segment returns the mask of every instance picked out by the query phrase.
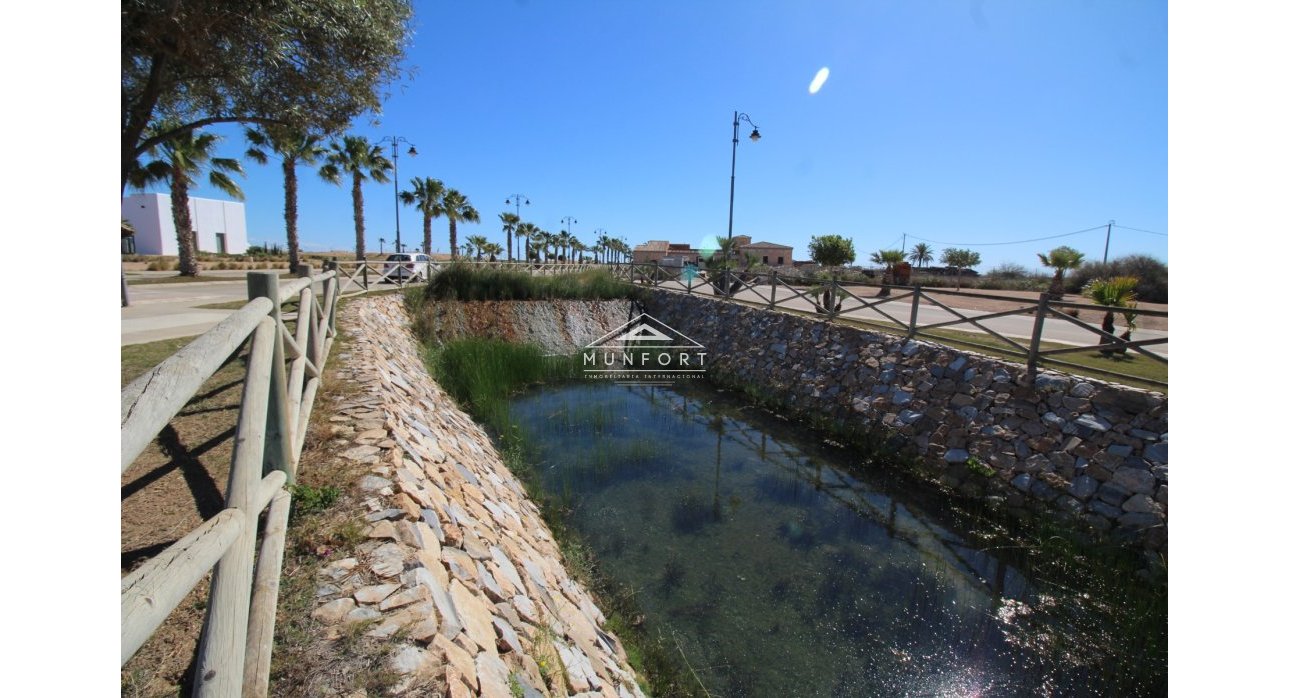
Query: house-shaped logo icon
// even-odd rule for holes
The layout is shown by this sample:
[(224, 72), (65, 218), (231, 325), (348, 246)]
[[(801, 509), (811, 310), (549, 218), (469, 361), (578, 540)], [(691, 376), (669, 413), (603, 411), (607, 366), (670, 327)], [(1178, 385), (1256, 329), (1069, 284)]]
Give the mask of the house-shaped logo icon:
[(587, 350), (612, 350), (648, 348), (657, 349), (671, 349), (704, 351), (704, 346), (646, 313), (641, 313), (622, 325), (586, 346)]

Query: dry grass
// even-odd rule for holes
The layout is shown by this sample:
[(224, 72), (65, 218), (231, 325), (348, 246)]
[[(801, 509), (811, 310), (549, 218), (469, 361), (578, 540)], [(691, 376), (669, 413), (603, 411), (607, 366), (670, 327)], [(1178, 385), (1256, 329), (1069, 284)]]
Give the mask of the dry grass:
[[(121, 571), (123, 576), (223, 509), (237, 415), (241, 397), (245, 355), (243, 350), (210, 378), (171, 423), (121, 477)], [(122, 696), (172, 696), (184, 690), (204, 617), (209, 574), (179, 605), (153, 636), (121, 670)], [(186, 338), (122, 347), (122, 386), (194, 339)]]

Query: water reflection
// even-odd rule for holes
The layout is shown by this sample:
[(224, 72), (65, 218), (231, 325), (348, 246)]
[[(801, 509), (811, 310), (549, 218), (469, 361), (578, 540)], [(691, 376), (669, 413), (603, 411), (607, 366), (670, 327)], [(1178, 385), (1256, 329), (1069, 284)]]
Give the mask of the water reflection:
[[(715, 395), (597, 384), (554, 389), (515, 400), (511, 415), (530, 435), (547, 490), (563, 494), (574, 523), (595, 550), (609, 575), (632, 586), (653, 628), (674, 640), (713, 695), (1014, 695), (1151, 694), (1163, 691), (1163, 661), (1141, 673), (1143, 661), (1109, 623), (1125, 610), (1095, 603), (1096, 592), (1029, 577), (997, 551), (972, 544), (921, 498), (878, 476), (857, 477), (848, 466), (867, 460), (870, 455), (820, 444), (818, 437), (771, 418), (747, 412)], [(1115, 667), (1134, 666), (1131, 676)]]

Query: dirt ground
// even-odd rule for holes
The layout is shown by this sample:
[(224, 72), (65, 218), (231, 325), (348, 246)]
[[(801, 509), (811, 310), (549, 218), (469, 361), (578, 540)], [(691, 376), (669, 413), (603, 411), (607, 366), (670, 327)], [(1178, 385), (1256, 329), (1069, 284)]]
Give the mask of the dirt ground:
[[(244, 352), (219, 370), (121, 477), (121, 572), (124, 576), (223, 509), (237, 413), (241, 400)], [(205, 614), (205, 600), (210, 578), (209, 573), (177, 608), (155, 634), (122, 669), (122, 696), (173, 696), (186, 681)], [(123, 349), (123, 387), (153, 364), (145, 360), (125, 361), (129, 347)], [(155, 355), (174, 352), (192, 338), (155, 343)]]

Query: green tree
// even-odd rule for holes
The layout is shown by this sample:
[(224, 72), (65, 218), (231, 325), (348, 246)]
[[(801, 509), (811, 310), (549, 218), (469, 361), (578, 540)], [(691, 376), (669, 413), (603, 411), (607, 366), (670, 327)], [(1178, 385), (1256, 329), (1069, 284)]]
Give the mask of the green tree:
[[(482, 235), (467, 236), (467, 250), (473, 249), (476, 254), (476, 261), (481, 261), (484, 253), (489, 243), (486, 237)], [(468, 257), (471, 253), (467, 252)]]
[(497, 261), (497, 256), (501, 254), (504, 251), (499, 243), (486, 242), (483, 249), (484, 254), (489, 255), (489, 261), (493, 262)]
[(502, 225), (503, 231), (506, 235), (507, 240), (506, 251), (508, 261), (512, 261), (512, 236), (520, 222), (520, 218), (517, 213), (506, 212), (498, 215)]
[(900, 250), (880, 250), (871, 254), (870, 261), (876, 264), (881, 264), (885, 266), (884, 279), (884, 284), (895, 282), (895, 266), (906, 260), (906, 254)]
[(557, 257), (558, 261), (569, 262), (569, 247), (573, 236), (566, 230), (561, 230), (558, 235), (556, 240), (557, 252)]
[(934, 259), (933, 255), (934, 251), (927, 243), (918, 243), (913, 248), (909, 254), (909, 259), (921, 268)]
[(270, 152), (281, 158), (284, 182), (284, 214), (290, 271), (294, 274), (299, 264), (300, 253), (298, 231), (298, 182), (296, 168), (299, 163), (314, 165), (325, 152), (322, 143), (322, 136), (282, 126), (263, 126), (245, 129), (245, 139), (249, 145), (245, 156), (259, 164), (267, 164)]
[[(1126, 331), (1120, 337), (1128, 342), (1131, 338), (1131, 331), (1135, 328), (1134, 321), (1136, 314), (1130, 311), (1138, 306), (1135, 290), (1139, 279), (1131, 276), (1122, 276), (1108, 279), (1094, 279), (1083, 289), (1082, 294), (1097, 304), (1109, 307), (1104, 315), (1101, 328), (1108, 335), (1114, 334), (1114, 311), (1109, 308), (1125, 308)], [(1125, 348), (1100, 350), (1104, 356), (1109, 356), (1113, 353), (1125, 353)], [(1099, 340), (1099, 345), (1111, 344), (1112, 340), (1103, 335)]]
[(1064, 292), (1064, 275), (1067, 270), (1078, 268), (1082, 264), (1084, 257), (1082, 253), (1068, 246), (1060, 246), (1047, 253), (1036, 253), (1043, 266), (1054, 269), (1054, 275), (1049, 292), (1054, 298), (1060, 299)]
[(842, 300), (836, 290), (838, 269), (855, 261), (855, 253), (853, 239), (834, 234), (821, 236), (813, 236), (808, 245), (808, 251), (811, 259), (824, 268), (826, 283), (813, 287), (811, 293), (817, 298), (814, 302), (816, 311), (823, 313), (837, 313), (841, 308)]
[[(381, 107), (384, 88), (404, 74), (401, 65), (411, 34), (412, 8), (410, 0), (277, 0), (273, 2), (231, 3), (220, 0), (121, 0), (121, 147), (122, 191), (139, 159), (169, 137), (216, 123), (274, 123), (327, 133), (342, 131), (355, 116)], [(166, 128), (158, 126), (164, 116)]]
[(853, 263), (855, 259), (855, 253), (852, 239), (844, 238), (839, 235), (812, 236), (808, 248), (810, 256), (813, 261), (826, 268), (835, 268)]
[[(181, 276), (195, 276), (199, 273), (196, 236), (193, 230), (189, 207), (189, 192), (194, 182), (204, 170), (209, 169), (208, 180), (212, 186), (239, 200), (243, 198), (242, 190), (228, 173), (243, 174), (242, 168), (237, 159), (214, 157), (214, 148), (221, 138), (213, 134), (184, 131), (158, 143), (149, 153), (158, 158), (131, 171), (130, 184), (140, 188), (154, 182), (169, 182), (171, 210), (176, 232), (179, 256), (179, 271)], [(169, 129), (169, 124), (161, 124), (158, 128)]]
[(471, 204), (467, 196), (454, 189), (448, 189), (443, 195), (443, 216), (448, 219), (449, 225), (451, 256), (454, 260), (458, 257), (457, 234), (457, 221), (477, 223), (481, 220), (478, 212)]
[(392, 168), (392, 163), (384, 156), (380, 146), (371, 144), (365, 137), (345, 136), (340, 142), (334, 141), (329, 144), (325, 164), (319, 171), (319, 175), (325, 182), (341, 185), (342, 174), (350, 174), (352, 182), (351, 191), (356, 240), (356, 260), (365, 260), (365, 231), (363, 206), (362, 182), (369, 178), (379, 183), (389, 182), (387, 174)]
[(969, 249), (946, 248), (941, 255), (940, 261), (945, 264), (954, 268), (956, 272), (956, 290), (961, 290), (961, 275), (962, 269), (974, 267), (981, 263), (980, 254)]
[(432, 219), (444, 215), (442, 201), (445, 188), (441, 179), (413, 177), (410, 182), (411, 189), (399, 193), (399, 199), (406, 205), (414, 205), (423, 215), (423, 238), (422, 251), (430, 255), (432, 248)]

